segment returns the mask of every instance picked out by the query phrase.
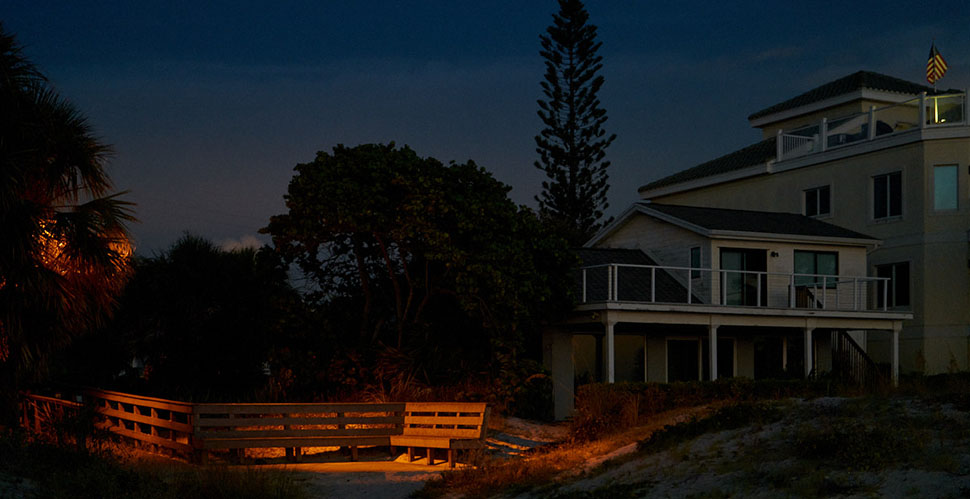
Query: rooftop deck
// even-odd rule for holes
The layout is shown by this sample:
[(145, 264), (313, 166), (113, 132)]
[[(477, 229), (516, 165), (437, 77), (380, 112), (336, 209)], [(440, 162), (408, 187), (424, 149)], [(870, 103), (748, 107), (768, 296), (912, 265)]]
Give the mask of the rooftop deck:
[(916, 98), (880, 108), (873, 107), (867, 112), (833, 118), (824, 118), (817, 123), (793, 129), (778, 131), (776, 145), (776, 160), (779, 162), (888, 136), (906, 133), (922, 129), (968, 125), (966, 92), (938, 95), (928, 95), (924, 92)]

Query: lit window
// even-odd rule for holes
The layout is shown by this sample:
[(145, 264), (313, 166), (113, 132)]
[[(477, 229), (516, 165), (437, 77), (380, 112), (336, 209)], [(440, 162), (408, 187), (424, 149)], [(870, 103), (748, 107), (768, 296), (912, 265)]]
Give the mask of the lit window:
[(883, 219), (893, 217), (898, 217), (902, 215), (902, 197), (901, 172), (894, 172), (889, 174), (881, 175), (873, 177), (873, 215), (874, 219)]
[(823, 186), (804, 191), (804, 197), (805, 215), (810, 216), (820, 216), (831, 214), (830, 190), (830, 186)]
[(958, 207), (958, 172), (957, 165), (943, 165), (934, 167), (933, 177), (934, 181), (934, 209), (939, 211), (946, 210), (956, 210)]

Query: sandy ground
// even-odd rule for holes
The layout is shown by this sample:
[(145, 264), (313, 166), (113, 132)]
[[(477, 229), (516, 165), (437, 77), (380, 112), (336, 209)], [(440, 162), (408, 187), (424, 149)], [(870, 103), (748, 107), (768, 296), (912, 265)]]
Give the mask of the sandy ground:
[[(944, 405), (928, 405), (916, 400), (895, 399), (883, 409), (886, 415), (904, 415), (904, 418), (874, 417), (864, 413), (857, 418), (867, 424), (901, 422), (903, 426), (890, 429), (918, 439), (916, 456), (873, 468), (866, 467), (868, 460), (879, 456), (862, 455), (858, 462), (814, 461), (800, 457), (793, 436), (815, 425), (845, 424), (846, 419), (855, 417), (846, 399), (821, 398), (809, 401), (795, 401), (782, 420), (767, 425), (751, 425), (736, 429), (704, 434), (661, 452), (637, 452), (635, 443), (620, 448), (605, 456), (591, 460), (584, 473), (577, 476), (565, 476), (556, 483), (519, 497), (798, 497), (874, 497), (955, 498), (970, 497), (970, 414)], [(879, 442), (872, 442), (873, 452), (883, 452)]]
[[(443, 451), (435, 457), (435, 464), (430, 466), (422, 454), (417, 461), (408, 463), (406, 453), (390, 457), (384, 449), (361, 449), (358, 462), (348, 462), (346, 457), (332, 449), (307, 449), (308, 453), (301, 463), (281, 463), (278, 455), (252, 456), (268, 464), (256, 464), (259, 468), (283, 469), (298, 473), (298, 480), (306, 483), (312, 497), (327, 498), (345, 498), (388, 499), (405, 498), (424, 486), (425, 481), (438, 477), (443, 472), (450, 470)], [(487, 442), (489, 455), (513, 459), (530, 450), (565, 438), (568, 429), (563, 425), (551, 425), (532, 422), (516, 418), (506, 418), (490, 430)], [(455, 468), (467, 466), (460, 458)]]

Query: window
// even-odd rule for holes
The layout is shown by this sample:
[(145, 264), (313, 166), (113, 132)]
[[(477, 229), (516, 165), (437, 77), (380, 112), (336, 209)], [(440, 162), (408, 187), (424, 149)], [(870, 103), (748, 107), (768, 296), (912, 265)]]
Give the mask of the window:
[(898, 217), (902, 215), (902, 197), (901, 172), (893, 172), (893, 173), (881, 175), (873, 177), (873, 218), (878, 220), (893, 217)]
[(806, 216), (821, 216), (831, 214), (830, 203), (830, 186), (825, 186), (809, 189), (804, 191), (804, 210)]
[(888, 307), (894, 307), (907, 306), (910, 304), (909, 281), (909, 262), (902, 262), (876, 266), (876, 271), (877, 277), (890, 279), (888, 287), (884, 293), (881, 285), (877, 286), (876, 293), (878, 307), (883, 307), (884, 295), (888, 301)]
[[(694, 269), (701, 267), (701, 247), (691, 247), (690, 250), (690, 268)], [(691, 270), (691, 279), (695, 279), (701, 277), (701, 272), (696, 270)]]
[(958, 207), (958, 170), (957, 165), (939, 165), (934, 167), (933, 175), (934, 187), (934, 209), (938, 211), (949, 210), (956, 210)]
[(794, 253), (794, 274), (815, 274), (811, 275), (796, 276), (795, 281), (796, 286), (820, 286), (824, 283), (828, 289), (837, 287), (837, 278), (824, 278), (823, 276), (838, 276), (838, 254), (833, 252), (799, 251), (797, 249)]

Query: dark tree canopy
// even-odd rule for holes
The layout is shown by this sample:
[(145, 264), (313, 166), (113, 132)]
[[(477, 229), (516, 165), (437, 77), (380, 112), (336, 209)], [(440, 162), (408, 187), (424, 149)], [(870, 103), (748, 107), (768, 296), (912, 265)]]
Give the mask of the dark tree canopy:
[(98, 325), (107, 315), (128, 274), (131, 249), (125, 223), (133, 220), (129, 204), (112, 195), (112, 186), (104, 165), (111, 149), (94, 137), (90, 125), (77, 109), (54, 92), (38, 69), (23, 54), (13, 36), (5, 32), (0, 24), (0, 385), (0, 392), (15, 394), (15, 383), (43, 373), (49, 355), (81, 333)]
[(331, 153), (319, 152), (314, 162), (298, 165), (286, 196), (288, 213), (273, 217), (264, 231), (272, 235), (275, 246), (289, 261), (296, 262), (313, 285), (312, 302), (326, 311), (332, 327), (342, 327), (341, 342), (368, 349), (394, 349), (416, 364), (410, 370), (424, 370), (438, 358), (438, 366), (458, 368), (464, 360), (487, 361), (496, 349), (514, 351), (539, 320), (568, 307), (569, 266), (572, 262), (564, 241), (548, 233), (530, 210), (518, 207), (507, 198), (508, 188), (472, 162), (446, 165), (432, 158), (421, 158), (408, 147), (369, 144), (351, 148), (337, 145)]
[[(86, 383), (177, 399), (230, 401), (249, 399), (266, 386), (264, 366), (281, 336), (285, 315), (299, 308), (300, 298), (288, 283), (286, 269), (275, 252), (268, 248), (224, 251), (202, 238), (186, 234), (164, 252), (153, 257), (136, 259), (133, 276), (120, 299), (119, 309), (108, 327), (83, 339), (65, 360), (75, 379)], [(117, 373), (130, 367), (134, 358), (144, 369), (118, 377)]]
[(545, 99), (538, 100), (538, 114), (545, 126), (535, 139), (539, 156), (534, 166), (544, 171), (548, 179), (543, 182), (543, 190), (537, 198), (541, 217), (560, 229), (574, 246), (583, 243), (604, 225), (599, 222), (607, 206), (608, 178), (607, 169), (611, 162), (604, 160), (607, 148), (615, 138), (615, 134), (607, 135), (602, 125), (607, 121), (606, 111), (601, 108), (597, 94), (604, 82), (603, 76), (597, 74), (602, 67), (602, 57), (596, 54), (602, 43), (596, 41), (596, 26), (587, 23), (589, 16), (580, 0), (559, 0), (560, 11), (553, 16), (554, 21), (540, 37), (542, 49), (539, 54), (545, 59), (546, 71), (541, 85)]

